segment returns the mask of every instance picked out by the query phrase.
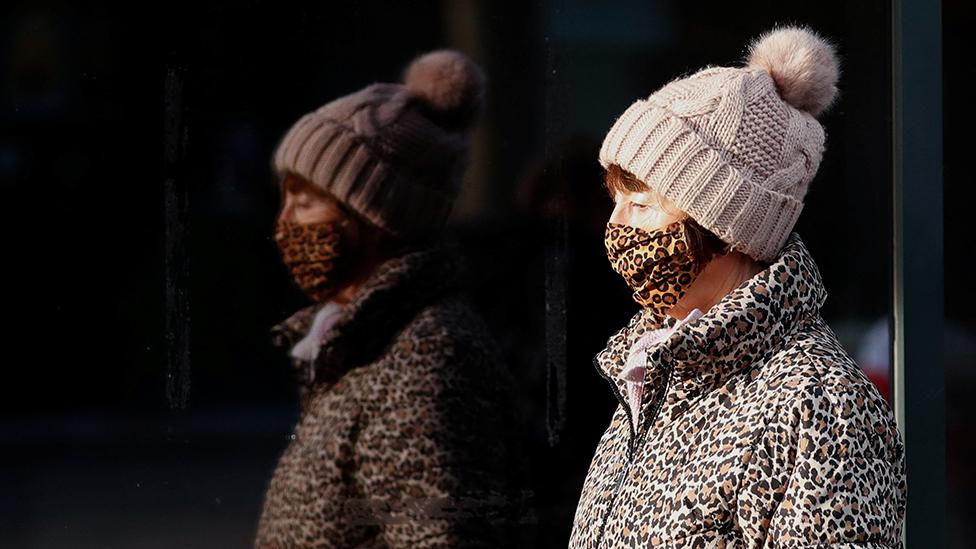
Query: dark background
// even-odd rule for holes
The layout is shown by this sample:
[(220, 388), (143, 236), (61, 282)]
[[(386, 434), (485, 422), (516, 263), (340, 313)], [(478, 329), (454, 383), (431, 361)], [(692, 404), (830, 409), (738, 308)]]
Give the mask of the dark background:
[[(824, 118), (829, 147), (797, 228), (819, 263), (829, 294), (823, 315), (883, 390), (886, 382), (891, 247), (890, 12), (887, 2), (586, 2), (288, 2), (204, 0), (192, 3), (117, 4), (44, 1), (6, 3), (0, 10), (0, 171), (5, 326), (0, 408), (0, 547), (247, 547), (256, 523), (263, 491), (297, 413), (289, 363), (268, 344), (268, 328), (305, 303), (290, 283), (270, 237), (278, 198), (269, 169), (271, 152), (284, 131), (303, 113), (374, 81), (393, 81), (414, 55), (439, 47), (464, 49), (490, 76), (485, 117), (473, 140), (471, 171), (452, 220), (450, 237), (463, 245), (479, 276), (472, 292), (520, 383), (512, 401), (523, 414), (528, 455), (525, 546), (565, 548), (586, 467), (616, 403), (590, 360), (637, 309), (605, 260), (601, 233), (612, 203), (601, 191), (597, 151), (604, 132), (633, 100), (703, 66), (739, 64), (749, 40), (778, 23), (807, 23), (838, 43), (843, 69), (840, 100)], [(950, 521), (959, 548), (970, 536), (973, 444), (963, 434), (974, 412), (964, 395), (973, 386), (973, 296), (966, 288), (968, 211), (973, 192), (964, 154), (972, 116), (963, 87), (971, 75), (961, 44), (973, 17), (967, 3), (946, 1), (945, 5), (946, 284)], [(553, 444), (554, 406), (547, 407), (546, 363), (566, 368), (565, 422)]]

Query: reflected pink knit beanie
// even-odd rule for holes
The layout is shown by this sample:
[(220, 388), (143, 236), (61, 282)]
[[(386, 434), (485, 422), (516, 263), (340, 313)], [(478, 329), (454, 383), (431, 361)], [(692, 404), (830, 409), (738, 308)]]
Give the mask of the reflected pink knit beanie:
[(599, 159), (604, 168), (614, 163), (636, 176), (735, 249), (763, 261), (772, 261), (781, 251), (803, 207), (803, 199), (821, 161), (825, 139), (824, 130), (815, 118), (833, 102), (840, 68), (833, 46), (808, 28), (788, 27), (771, 31), (753, 42), (746, 67), (708, 67), (686, 78), (673, 81), (645, 99), (638, 100), (621, 115), (605, 137)]
[(374, 225), (404, 240), (421, 240), (437, 234), (445, 223), (459, 190), (467, 158), (468, 130), (479, 112), (484, 90), (484, 76), (480, 68), (466, 56), (456, 51), (440, 50), (420, 56), (410, 64), (404, 74), (403, 84), (373, 84), (359, 91), (335, 100), (302, 117), (286, 133), (273, 156), (274, 169), (280, 174), (291, 172), (303, 177), (330, 194)]

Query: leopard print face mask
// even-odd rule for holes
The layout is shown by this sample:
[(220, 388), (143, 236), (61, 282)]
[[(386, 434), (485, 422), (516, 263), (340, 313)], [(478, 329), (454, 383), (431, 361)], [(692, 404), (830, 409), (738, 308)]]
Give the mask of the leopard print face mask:
[(687, 228), (682, 220), (653, 231), (616, 223), (608, 223), (605, 238), (605, 244), (608, 257), (615, 271), (622, 276), (634, 292), (633, 297), (642, 306), (649, 309), (656, 318), (663, 320), (666, 312), (675, 305), (702, 270), (705, 262), (694, 256), (689, 246)]
[(336, 282), (336, 262), (341, 254), (340, 244), (341, 238), (337, 223), (300, 224), (279, 220), (274, 237), (285, 264), (289, 269), (296, 283), (304, 292), (317, 301), (323, 302), (332, 297), (337, 289)]

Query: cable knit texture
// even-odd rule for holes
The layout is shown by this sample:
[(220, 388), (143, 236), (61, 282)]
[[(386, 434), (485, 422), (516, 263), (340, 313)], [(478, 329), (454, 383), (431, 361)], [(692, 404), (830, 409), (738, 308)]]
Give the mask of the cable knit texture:
[(302, 176), (333, 196), (376, 226), (404, 240), (424, 240), (437, 234), (444, 225), (459, 191), (467, 158), (468, 140), (467, 130), (480, 108), (484, 86), (484, 76), (480, 68), (460, 52), (442, 49), (419, 57), (406, 70), (404, 84), (380, 83), (335, 100), (300, 118), (287, 132), (274, 153), (273, 164), (278, 173), (290, 172)]
[(671, 82), (647, 98), (636, 101), (620, 116), (608, 133), (599, 152), (602, 166), (617, 164), (666, 197), (697, 222), (739, 250), (759, 260), (771, 261), (782, 248), (802, 209), (804, 197), (820, 163), (825, 143), (825, 131), (814, 117), (834, 100), (838, 72), (836, 55), (828, 43), (807, 29), (787, 28), (768, 33), (754, 44), (748, 67), (709, 67), (688, 77)]

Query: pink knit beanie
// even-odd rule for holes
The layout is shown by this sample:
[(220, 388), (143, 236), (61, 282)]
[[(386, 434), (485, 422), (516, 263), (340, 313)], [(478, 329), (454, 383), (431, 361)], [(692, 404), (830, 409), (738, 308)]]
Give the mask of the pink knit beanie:
[(290, 172), (304, 177), (378, 227), (404, 240), (422, 240), (438, 233), (446, 221), (459, 190), (466, 163), (469, 129), (480, 109), (484, 88), (484, 75), (480, 68), (458, 51), (440, 50), (420, 56), (410, 64), (404, 74), (403, 84), (373, 84), (359, 91), (335, 100), (302, 117), (286, 133), (273, 156), (274, 169), (280, 174)]
[(780, 253), (801, 211), (808, 186), (816, 173), (824, 150), (825, 134), (816, 117), (833, 102), (840, 68), (833, 46), (807, 28), (785, 27), (766, 33), (752, 44), (746, 67), (711, 67), (670, 83), (646, 98), (633, 103), (617, 120), (605, 138), (600, 151), (600, 163), (605, 167), (615, 163), (673, 202), (681, 210), (734, 248), (759, 260), (771, 261)]

